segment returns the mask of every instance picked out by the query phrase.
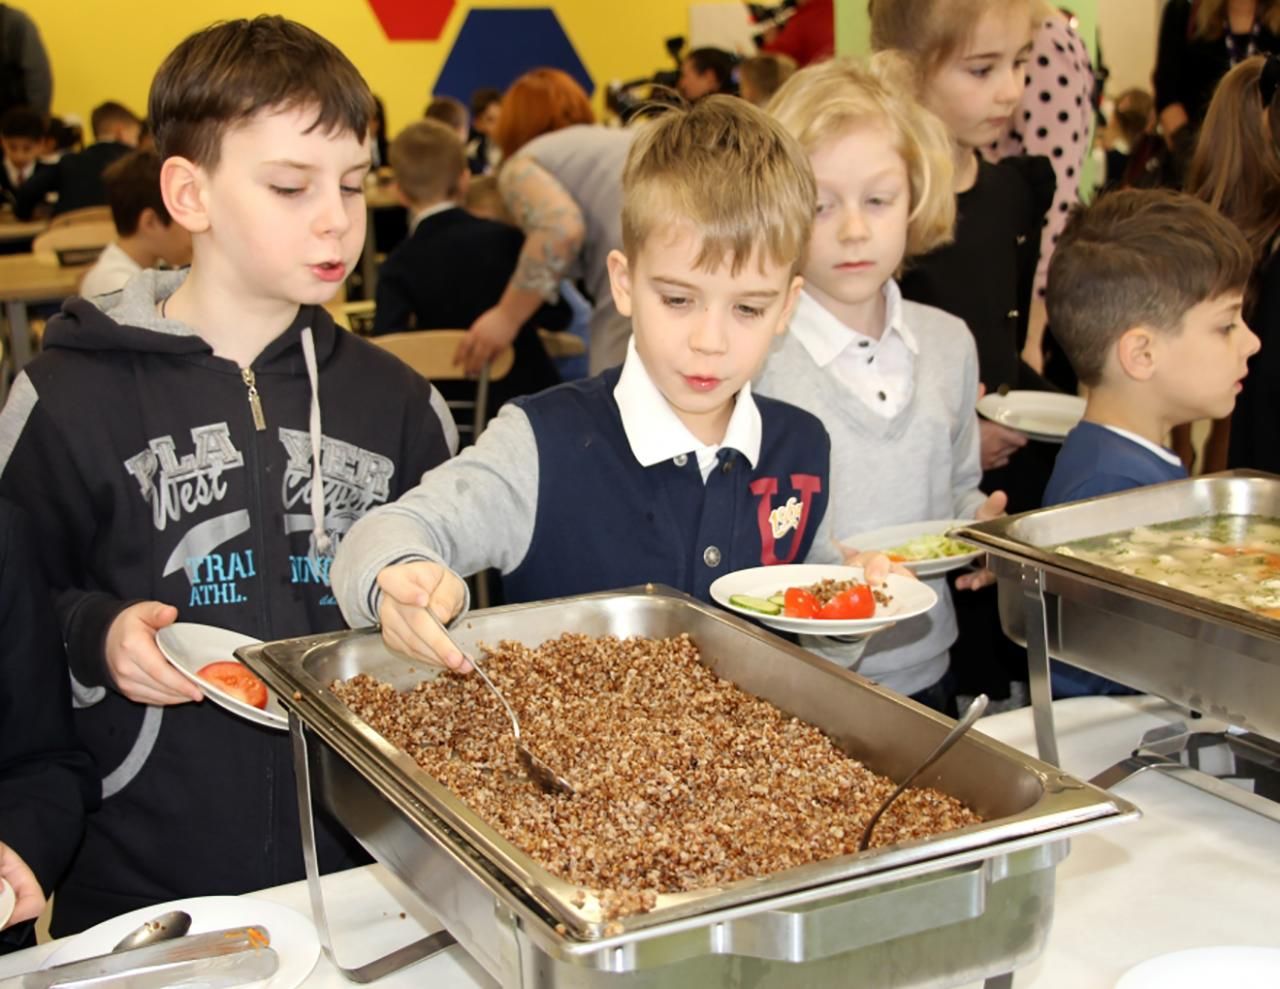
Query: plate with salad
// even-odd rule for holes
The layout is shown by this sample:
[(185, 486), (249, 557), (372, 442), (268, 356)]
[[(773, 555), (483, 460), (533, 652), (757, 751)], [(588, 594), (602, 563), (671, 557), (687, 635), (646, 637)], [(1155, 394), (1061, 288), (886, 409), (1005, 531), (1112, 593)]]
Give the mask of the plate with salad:
[(872, 587), (866, 583), (862, 567), (802, 564), (752, 568), (728, 574), (711, 583), (710, 594), (719, 605), (779, 630), (814, 635), (864, 635), (929, 611), (938, 600), (931, 587), (909, 577), (891, 574), (884, 585)]
[(917, 522), (887, 527), (863, 533), (840, 540), (843, 546), (860, 550), (884, 552), (892, 560), (907, 567), (920, 578), (934, 576), (967, 566), (982, 555), (982, 551), (973, 545), (951, 538), (946, 534), (951, 530), (972, 524), (972, 520), (956, 519), (943, 519)]

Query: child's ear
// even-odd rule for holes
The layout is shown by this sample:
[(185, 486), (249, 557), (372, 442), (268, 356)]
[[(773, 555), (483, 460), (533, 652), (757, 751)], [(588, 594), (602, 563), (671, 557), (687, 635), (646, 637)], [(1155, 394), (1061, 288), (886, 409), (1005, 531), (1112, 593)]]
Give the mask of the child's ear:
[(150, 207), (144, 207), (139, 214), (137, 224), (137, 231), (142, 234), (146, 235), (150, 235), (165, 226), (160, 220), (158, 215), (154, 209)]
[(414, 205), (407, 196), (398, 181), (393, 178), (390, 184), (390, 190), (393, 194), (398, 202), (406, 209), (411, 211), (414, 209)]
[(172, 218), (192, 233), (202, 233), (208, 230), (210, 225), (205, 194), (207, 175), (204, 169), (187, 159), (174, 156), (165, 160), (162, 166), (160, 178), (162, 197)]
[(1121, 369), (1129, 378), (1139, 381), (1147, 381), (1153, 376), (1156, 366), (1156, 350), (1157, 340), (1154, 331), (1145, 326), (1137, 326), (1124, 332), (1115, 346), (1115, 350)]
[(623, 316), (628, 318), (632, 317), (632, 283), (628, 260), (624, 253), (615, 249), (610, 252), (607, 258), (607, 264), (612, 294), (618, 312)]
[(774, 331), (775, 335), (781, 335), (786, 332), (804, 283), (803, 276), (796, 274), (792, 279), (785, 298), (783, 309), (780, 315), (778, 323)]
[(456, 190), (453, 198), (458, 201), (463, 200), (466, 195), (470, 185), (472, 176), (469, 167), (464, 167), (458, 179), (456, 186)]

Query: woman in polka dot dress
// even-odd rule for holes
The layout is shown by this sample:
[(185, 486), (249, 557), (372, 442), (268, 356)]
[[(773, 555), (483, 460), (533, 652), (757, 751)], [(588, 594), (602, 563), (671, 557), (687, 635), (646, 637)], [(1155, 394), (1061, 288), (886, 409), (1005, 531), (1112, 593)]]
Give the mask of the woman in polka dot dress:
[[(1034, 369), (1045, 373), (1045, 328), (1044, 294), (1050, 257), (1072, 206), (1078, 202), (1082, 168), (1087, 155), (1094, 112), (1092, 102), (1095, 79), (1088, 50), (1069, 17), (1044, 0), (1035, 0), (1036, 30), (1025, 79), (1026, 87), (1019, 106), (1002, 137), (982, 151), (991, 162), (1014, 156), (1037, 155), (1048, 157), (1056, 176), (1055, 197), (1043, 229), (1023, 359)], [(1053, 351), (1048, 375), (1066, 390), (1074, 390), (1074, 376), (1062, 355)]]

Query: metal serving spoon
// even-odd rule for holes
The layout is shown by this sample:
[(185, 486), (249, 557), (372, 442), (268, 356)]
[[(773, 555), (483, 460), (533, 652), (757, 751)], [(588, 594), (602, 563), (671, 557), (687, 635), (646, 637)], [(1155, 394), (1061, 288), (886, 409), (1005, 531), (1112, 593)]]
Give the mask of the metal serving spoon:
[(985, 694), (979, 694), (972, 701), (959, 721), (932, 752), (906, 778), (879, 807), (865, 826), (858, 844), (858, 851), (865, 851), (868, 847), (875, 827), (885, 812), (910, 785), (917, 778), (951, 748), (973, 725), (985, 712), (989, 701)]
[(570, 782), (555, 772), (548, 764), (532, 753), (523, 742), (518, 718), (503, 694), (490, 678), (474, 656), (462, 649), (450, 634), (445, 626), (428, 607), (424, 609), (441, 632), (468, 662), (502, 704), (510, 718), (515, 739), (517, 757), (529, 778), (535, 782), (544, 792), (573, 795), (576, 791)]
[(188, 933), (192, 922), (191, 916), (186, 911), (177, 910), (164, 913), (146, 922), (128, 934), (112, 948), (112, 953), (137, 948), (154, 943), (183, 937)]

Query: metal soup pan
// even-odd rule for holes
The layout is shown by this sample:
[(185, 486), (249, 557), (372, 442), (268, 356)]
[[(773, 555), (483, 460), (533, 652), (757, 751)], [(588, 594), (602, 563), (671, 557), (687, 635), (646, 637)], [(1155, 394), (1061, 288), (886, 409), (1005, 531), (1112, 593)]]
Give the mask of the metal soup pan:
[(1056, 552), (1057, 545), (1145, 526), (1216, 515), (1257, 515), (1280, 518), (1280, 478), (1259, 472), (1235, 471), (1146, 487), (967, 526), (954, 535), (988, 550), (999, 582), (1000, 617), (1006, 634), (1016, 642), (1027, 644), (1027, 608), (1044, 606), (1049, 656), (1280, 740), (1280, 622), (1203, 597)]
[[(454, 627), (455, 638), (465, 650), (508, 639), (535, 646), (566, 631), (598, 635), (665, 637), (687, 632), (695, 639), (706, 667), (739, 687), (822, 729), (840, 748), (878, 772), (900, 779), (942, 738), (952, 722), (742, 620), (675, 591), (651, 586), (475, 612)], [(982, 735), (969, 734), (936, 765), (922, 785), (932, 785), (961, 799), (984, 817), (986, 823), (926, 839), (845, 856), (721, 887), (660, 896), (655, 910), (619, 921), (627, 932), (804, 888), (898, 870), (940, 869), (981, 858), (1000, 846), (1051, 841), (1079, 828), (1133, 812), (1131, 805)], [(462, 801), (352, 713), (328, 688), (331, 683), (364, 672), (404, 690), (437, 673), (386, 649), (376, 631), (369, 630), (265, 644), (244, 650), (241, 657), (267, 680), (288, 707), (367, 776), (374, 772), (382, 785), (425, 808), (465, 840), (492, 870), (521, 888), (555, 922), (582, 937), (600, 937), (605, 921), (593, 896), (581, 908), (571, 903), (578, 888), (551, 874), (489, 826)]]

